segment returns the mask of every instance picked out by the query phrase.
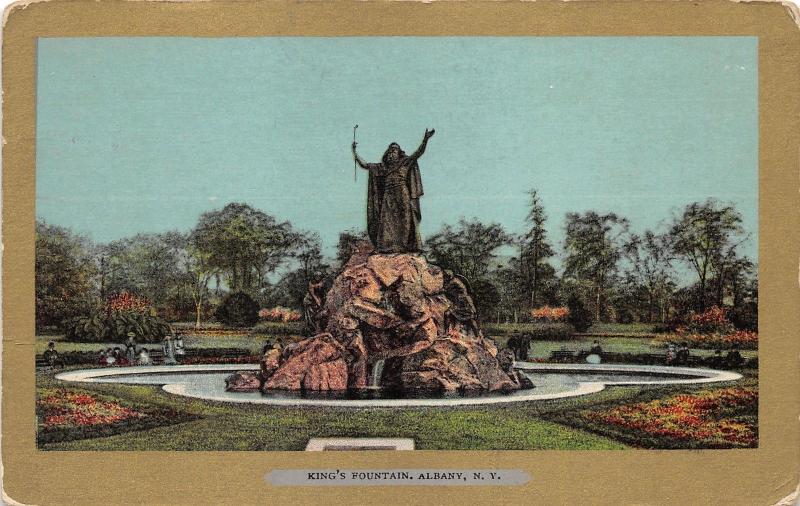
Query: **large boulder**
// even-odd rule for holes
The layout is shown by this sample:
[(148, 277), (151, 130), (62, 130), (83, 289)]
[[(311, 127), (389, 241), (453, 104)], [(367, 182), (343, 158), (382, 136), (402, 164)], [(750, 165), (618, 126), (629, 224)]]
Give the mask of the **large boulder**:
[[(361, 243), (334, 281), (319, 317), (325, 323), (325, 332), (285, 348), (281, 354), (278, 367), (264, 372), (264, 389), (320, 390), (359, 389), (375, 385), (406, 390), (430, 390), (441, 391), (472, 390), (493, 391), (520, 388), (515, 375), (509, 375), (499, 364), (494, 343), (484, 337), (476, 321), (474, 305), (464, 282), (417, 254), (375, 254), (367, 244)], [(372, 378), (378, 361), (386, 361), (380, 378)]]
[(243, 371), (239, 371), (226, 378), (226, 391), (239, 392), (258, 391), (261, 386), (261, 375), (255, 372)]
[(347, 389), (348, 372), (344, 347), (329, 334), (321, 334), (287, 347), (284, 351), (280, 365), (264, 382), (263, 389), (268, 390), (272, 389), (318, 391), (341, 390)]

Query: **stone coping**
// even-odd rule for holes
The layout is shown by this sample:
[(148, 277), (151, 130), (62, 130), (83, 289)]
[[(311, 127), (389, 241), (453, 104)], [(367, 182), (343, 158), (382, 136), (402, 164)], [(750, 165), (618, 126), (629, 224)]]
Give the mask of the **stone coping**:
[[(692, 378), (660, 379), (651, 381), (623, 381), (581, 382), (572, 390), (546, 394), (537, 393), (535, 389), (521, 390), (505, 395), (482, 397), (467, 397), (423, 399), (320, 399), (249, 397), (234, 399), (224, 395), (201, 395), (186, 391), (186, 385), (181, 383), (164, 384), (163, 391), (177, 395), (220, 402), (259, 404), (278, 406), (300, 406), (370, 408), (381, 407), (397, 408), (406, 407), (438, 407), (471, 406), (549, 400), (592, 394), (603, 390), (608, 385), (640, 385), (695, 384), (739, 380), (742, 375), (728, 371), (677, 367), (617, 364), (553, 364), (522, 362), (515, 362), (515, 368), (526, 371), (569, 372), (601, 373), (605, 372), (670, 374), (692, 376)], [(259, 364), (199, 364), (195, 365), (113, 367), (72, 371), (56, 374), (55, 379), (71, 382), (92, 382), (97, 378), (133, 374), (168, 374), (184, 372), (192, 373), (258, 370)]]
[(338, 451), (361, 450), (395, 450), (406, 451), (415, 449), (415, 443), (413, 439), (407, 438), (311, 438), (307, 444), (305, 451)]

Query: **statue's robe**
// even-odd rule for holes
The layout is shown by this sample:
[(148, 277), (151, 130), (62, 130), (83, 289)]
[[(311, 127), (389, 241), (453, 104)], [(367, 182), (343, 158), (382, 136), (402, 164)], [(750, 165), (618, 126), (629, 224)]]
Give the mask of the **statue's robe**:
[(389, 253), (419, 252), (422, 246), (419, 231), (419, 224), (421, 217), (419, 198), (423, 195), (423, 191), (419, 167), (415, 158), (403, 157), (396, 163), (389, 165), (384, 163), (368, 164), (367, 227), (369, 237), (378, 252)]

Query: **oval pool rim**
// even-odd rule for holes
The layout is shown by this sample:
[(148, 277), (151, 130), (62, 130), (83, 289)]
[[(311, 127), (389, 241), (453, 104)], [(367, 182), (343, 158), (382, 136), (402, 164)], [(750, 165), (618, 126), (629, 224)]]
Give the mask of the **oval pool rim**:
[[(565, 364), (514, 362), (515, 369), (533, 372), (615, 372), (689, 376), (692, 378), (662, 379), (647, 381), (629, 381), (579, 382), (577, 387), (572, 390), (546, 394), (537, 394), (535, 389), (517, 391), (506, 395), (493, 397), (470, 397), (423, 399), (309, 399), (257, 397), (234, 399), (213, 395), (200, 395), (185, 391), (185, 383), (172, 383), (163, 385), (162, 389), (171, 394), (192, 398), (238, 404), (242, 403), (281, 406), (338, 407), (368, 408), (375, 407), (437, 407), (485, 405), (548, 400), (586, 395), (603, 391), (606, 386), (627, 385), (652, 385), (697, 384), (733, 381), (743, 378), (740, 374), (729, 371), (680, 367), (619, 364)], [(133, 374), (222, 372), (251, 371), (260, 369), (258, 364), (199, 364), (191, 365), (118, 367), (98, 369), (85, 369), (58, 373), (55, 378), (64, 382), (92, 383), (97, 378)]]

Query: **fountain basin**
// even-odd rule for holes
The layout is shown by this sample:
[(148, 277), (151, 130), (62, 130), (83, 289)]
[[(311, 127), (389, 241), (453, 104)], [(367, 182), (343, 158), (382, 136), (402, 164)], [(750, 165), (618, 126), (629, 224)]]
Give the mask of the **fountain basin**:
[(214, 401), (285, 406), (314, 406), (367, 408), (372, 407), (434, 407), (463, 406), (538, 401), (592, 394), (603, 390), (606, 386), (625, 385), (652, 385), (697, 384), (739, 380), (741, 375), (730, 371), (660, 366), (608, 364), (552, 364), (517, 362), (515, 368), (530, 378), (536, 387), (503, 394), (498, 393), (475, 397), (377, 398), (346, 398), (320, 394), (302, 394), (298, 392), (276, 391), (265, 394), (258, 392), (226, 392), (224, 378), (234, 371), (259, 371), (259, 364), (146, 366), (75, 370), (57, 374), (56, 379), (68, 382), (137, 384), (162, 385), (163, 390), (171, 394)]

